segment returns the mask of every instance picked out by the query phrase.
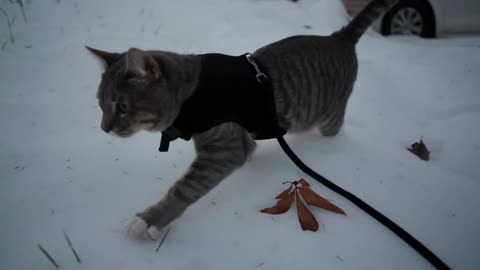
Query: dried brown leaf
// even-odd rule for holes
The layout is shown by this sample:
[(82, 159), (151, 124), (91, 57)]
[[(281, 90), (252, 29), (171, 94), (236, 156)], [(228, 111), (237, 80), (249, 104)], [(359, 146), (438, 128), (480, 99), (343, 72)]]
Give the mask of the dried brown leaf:
[(274, 198), (277, 199), (282, 199), (288, 195), (292, 189), (293, 185), (290, 184), (290, 187), (287, 189), (283, 191), (278, 195)]
[(298, 217), (301, 225), (302, 230), (304, 230), (317, 231), (319, 227), (318, 223), (313, 215), (307, 207), (305, 206), (297, 192), (297, 196), (298, 196), (296, 200)]
[(309, 188), (310, 187), (305, 187), (299, 188), (299, 190), (300, 194), (308, 205), (316, 206), (329, 211), (345, 215), (347, 214), (340, 208), (319, 195)]
[(429, 156), (430, 152), (427, 148), (422, 139), (421, 137), (420, 142), (416, 142), (413, 144), (412, 144), (410, 149), (408, 149), (408, 150), (416, 155), (421, 159), (427, 161), (429, 160)]
[(295, 199), (295, 192), (292, 192), (286, 196), (282, 199), (277, 202), (277, 204), (272, 207), (263, 209), (259, 212), (265, 213), (277, 215), (275, 214), (281, 214), (286, 212), (290, 209), (291, 205)]
[(310, 187), (310, 185), (305, 179), (301, 178), (299, 181), (298, 179), (298, 183), (302, 185), (303, 186)]

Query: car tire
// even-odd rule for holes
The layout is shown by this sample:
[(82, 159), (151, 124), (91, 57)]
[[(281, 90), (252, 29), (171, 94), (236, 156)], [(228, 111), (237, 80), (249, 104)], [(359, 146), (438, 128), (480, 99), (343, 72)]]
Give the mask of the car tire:
[(399, 3), (392, 7), (384, 16), (382, 21), (381, 34), (386, 35), (411, 34), (433, 39), (436, 35), (435, 26), (435, 19), (433, 11), (430, 5), (426, 1), (418, 0), (400, 0)]

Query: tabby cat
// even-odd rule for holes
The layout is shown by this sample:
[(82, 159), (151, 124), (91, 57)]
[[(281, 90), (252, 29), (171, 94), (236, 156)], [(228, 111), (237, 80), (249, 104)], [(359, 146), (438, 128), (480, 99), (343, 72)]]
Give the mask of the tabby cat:
[[(269, 44), (255, 51), (253, 55), (266, 69), (271, 82), (280, 127), (291, 133), (305, 131), (315, 127), (325, 136), (335, 136), (343, 125), (347, 102), (355, 82), (357, 73), (357, 60), (355, 46), (361, 36), (375, 19), (392, 6), (397, 0), (373, 0), (345, 27), (329, 36), (294, 36)], [(133, 47), (124, 53), (113, 53), (87, 48), (105, 63), (105, 68), (97, 95), (98, 101), (103, 112), (101, 127), (105, 132), (127, 138), (140, 130), (161, 132), (170, 126), (176, 118), (184, 101), (193, 95), (199, 80), (202, 55), (185, 55), (162, 51), (144, 51)], [(156, 239), (159, 230), (181, 215), (188, 207), (207, 193), (236, 169), (242, 166), (255, 149), (255, 140), (242, 126), (228, 121), (204, 132), (192, 135), (197, 155), (187, 172), (173, 185), (162, 199), (139, 213), (130, 225), (129, 234), (135, 238)]]

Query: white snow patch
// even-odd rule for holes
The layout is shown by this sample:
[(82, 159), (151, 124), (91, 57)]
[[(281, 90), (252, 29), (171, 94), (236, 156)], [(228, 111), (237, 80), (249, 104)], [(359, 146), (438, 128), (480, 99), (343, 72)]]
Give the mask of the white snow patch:
[[(429, 264), (393, 234), (340, 196), (311, 180), (312, 189), (344, 209), (349, 216), (336, 215), (317, 209), (313, 211), (321, 226), (317, 233), (301, 232), (294, 208), (284, 215), (272, 217), (258, 211), (275, 203), (273, 197), (282, 189), (281, 182), (306, 177), (285, 156), (275, 141), (261, 142), (251, 161), (190, 208), (177, 220), (159, 252), (155, 252), (158, 243), (133, 241), (128, 238), (124, 225), (131, 215), (160, 199), (194, 158), (192, 142), (174, 142), (168, 154), (157, 153), (159, 134), (141, 133), (127, 140), (108, 136), (100, 129), (101, 113), (95, 97), (102, 67), (83, 46), (87, 45), (104, 50), (124, 51), (130, 47), (170, 50), (182, 53), (217, 52), (235, 54), (250, 52), (270, 42), (295, 34), (328, 34), (338, 29), (349, 20), (339, 0), (302, 0), (296, 3), (284, 0), (141, 0), (25, 1), (29, 24), (23, 22), (18, 6), (4, 0), (0, 4), (16, 20), (12, 28), (16, 44), (7, 43), (0, 55), (0, 211), (0, 269), (52, 269), (51, 265), (36, 247), (40, 244), (49, 251), (63, 269), (408, 269), (430, 269)], [(319, 172), (360, 197), (399, 224), (434, 251), (454, 269), (480, 269), (480, 199), (478, 195), (480, 176), (480, 126), (480, 94), (478, 90), (480, 69), (480, 37), (468, 37), (425, 40), (414, 38), (385, 38), (370, 30), (358, 43), (359, 69), (358, 79), (348, 107), (345, 127), (336, 138), (322, 138), (311, 133), (286, 137), (298, 155)], [(431, 160), (424, 163), (405, 149), (422, 135), (431, 152)], [(63, 237), (63, 230), (67, 231), (84, 264), (77, 264)], [(1, 16), (0, 45), (8, 39), (8, 28)], [(146, 233), (144, 223), (134, 229)]]

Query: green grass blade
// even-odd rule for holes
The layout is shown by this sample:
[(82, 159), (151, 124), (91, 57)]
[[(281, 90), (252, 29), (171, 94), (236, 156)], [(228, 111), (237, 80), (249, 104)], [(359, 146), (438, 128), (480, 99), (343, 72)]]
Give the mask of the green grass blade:
[(74, 248), (70, 239), (65, 231), (64, 232), (64, 236), (67, 242), (67, 243), (75, 257), (78, 263), (81, 264), (81, 260), (79, 256)]
[(164, 235), (156, 250), (156, 252), (158, 252), (160, 248), (163, 244), (170, 230), (170, 227)]
[(55, 268), (59, 268), (59, 265), (57, 263), (49, 253), (39, 244), (38, 243), (38, 247), (40, 250), (47, 258), (55, 267)]

